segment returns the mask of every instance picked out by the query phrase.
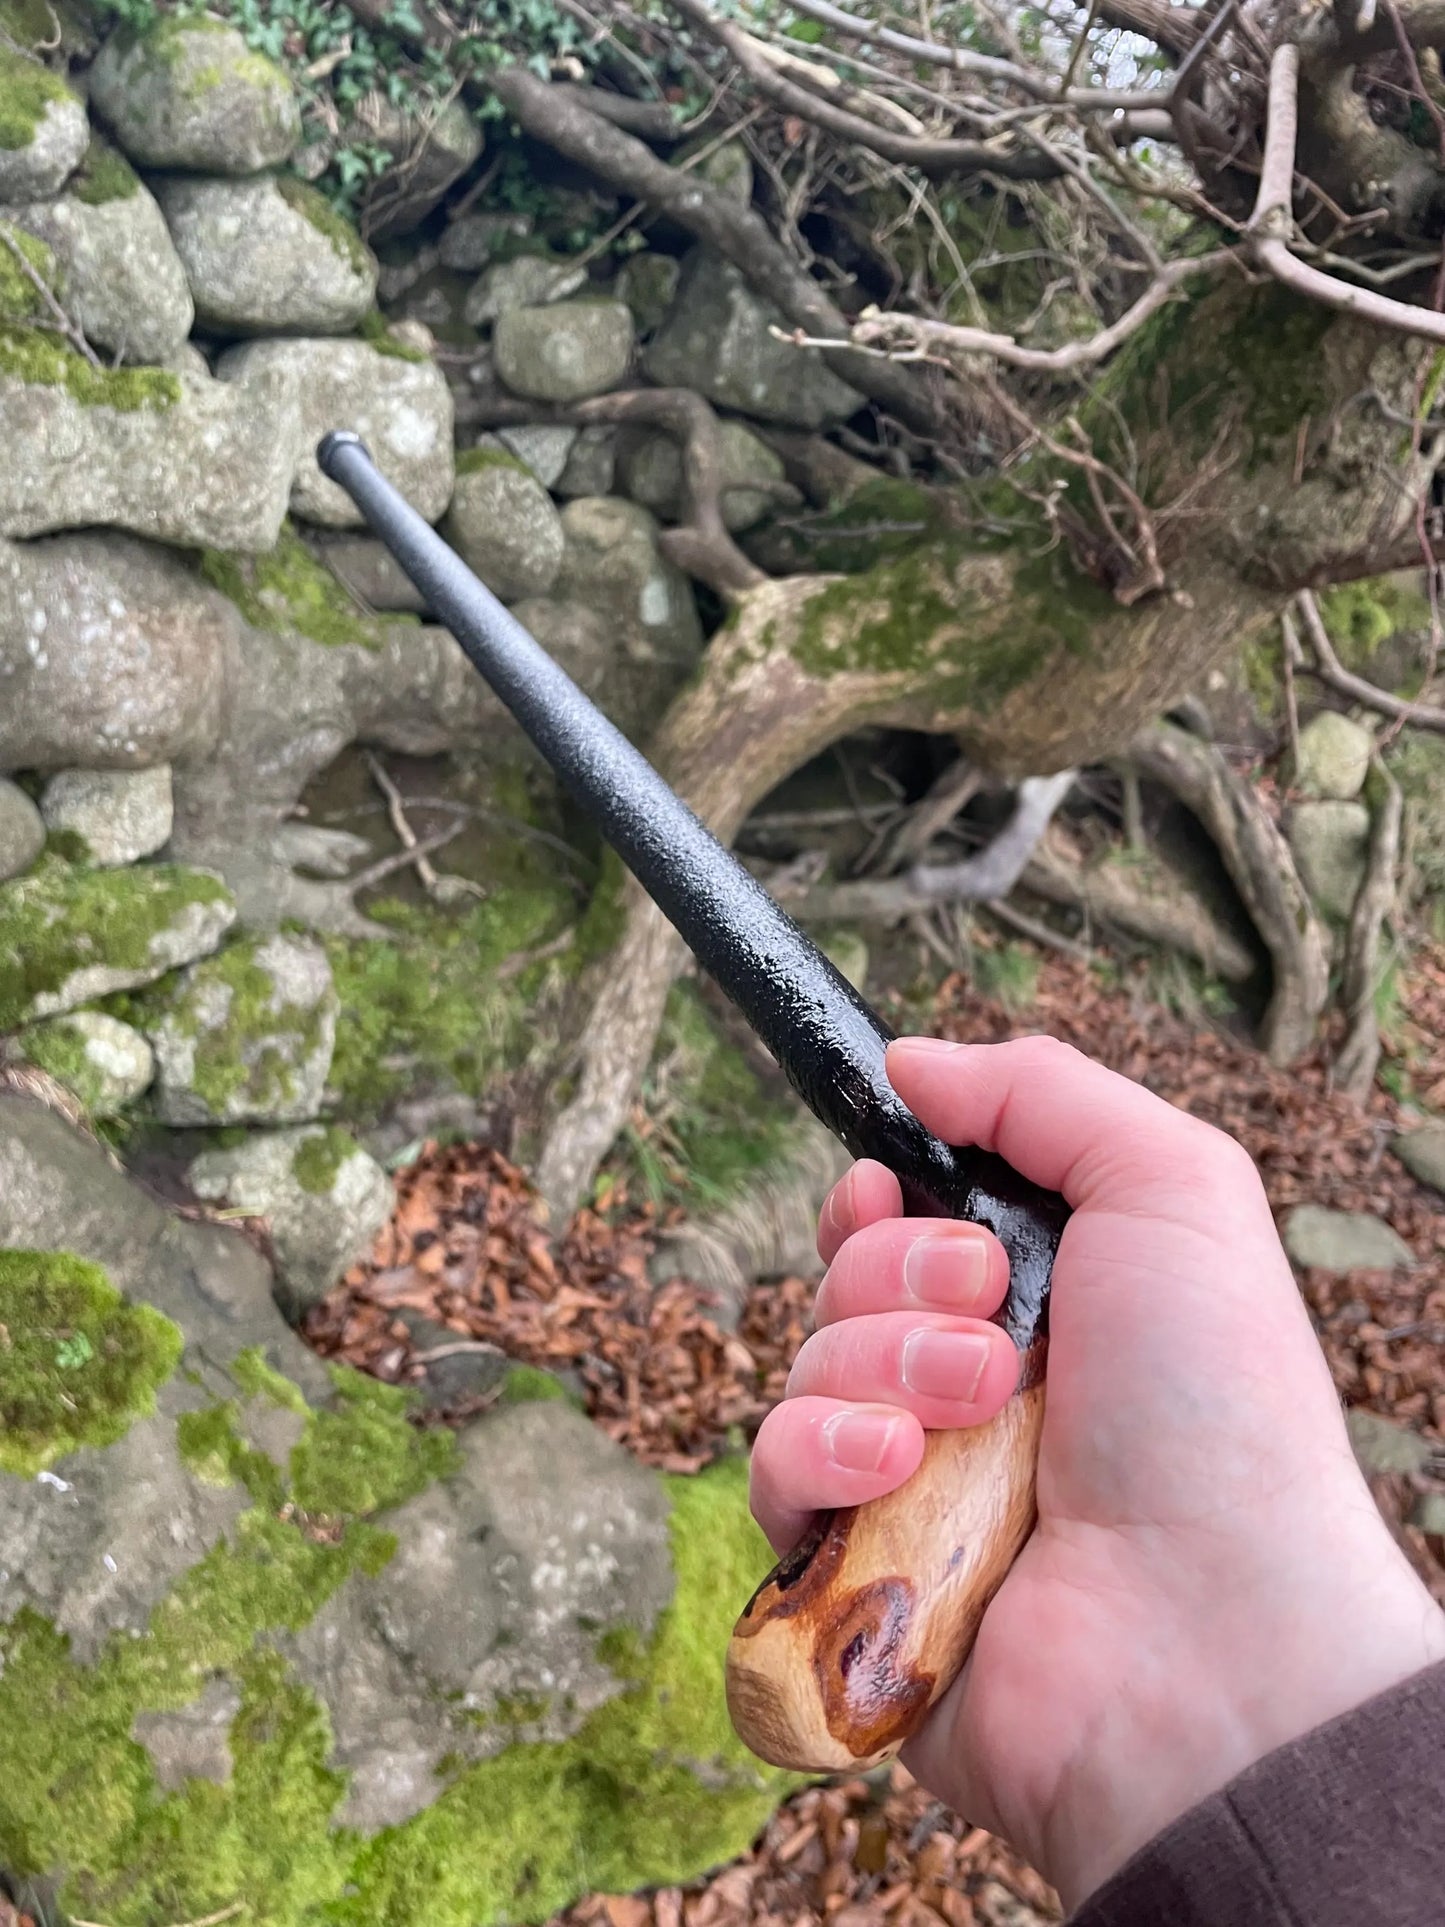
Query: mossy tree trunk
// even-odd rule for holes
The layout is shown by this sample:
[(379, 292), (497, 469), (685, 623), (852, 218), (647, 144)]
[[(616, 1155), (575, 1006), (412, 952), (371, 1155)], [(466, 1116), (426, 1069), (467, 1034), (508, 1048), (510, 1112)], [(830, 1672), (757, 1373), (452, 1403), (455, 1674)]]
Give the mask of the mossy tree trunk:
[[(857, 576), (802, 576), (767, 582), (746, 594), (663, 724), (652, 753), (669, 780), (723, 839), (731, 839), (753, 806), (785, 776), (845, 734), (875, 723), (956, 735), (974, 760), (1005, 775), (1042, 773), (1111, 756), (1267, 624), (1299, 586), (1378, 572), (1400, 553), (1436, 453), (1398, 425), (1416, 410), (1431, 351), (1336, 318), (1273, 290), (1231, 288), (1168, 310), (1108, 371), (1077, 417), (1082, 435), (1146, 505), (1163, 586), (1130, 601), (1129, 567), (1144, 547), (1139, 527), (1101, 521), (1080, 466), (1040, 453), (1015, 478), (950, 505), (947, 527), (916, 548)], [(623, 1121), (649, 1054), (682, 947), (641, 892), (629, 883), (620, 938), (598, 970), (574, 1096), (550, 1129), (538, 1175), (555, 1209), (575, 1204)]]

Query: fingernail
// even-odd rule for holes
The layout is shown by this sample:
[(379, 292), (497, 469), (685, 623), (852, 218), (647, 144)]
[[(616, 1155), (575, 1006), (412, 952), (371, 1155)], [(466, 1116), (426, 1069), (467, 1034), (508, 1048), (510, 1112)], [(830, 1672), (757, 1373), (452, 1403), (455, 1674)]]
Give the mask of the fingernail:
[(990, 1340), (980, 1335), (925, 1329), (912, 1332), (905, 1341), (902, 1356), (902, 1381), (910, 1391), (929, 1397), (967, 1401), (975, 1396), (990, 1354)]
[(904, 1260), (903, 1279), (906, 1291), (915, 1301), (954, 1310), (968, 1310), (980, 1302), (987, 1280), (988, 1254), (977, 1234), (961, 1232), (920, 1237), (910, 1247)]
[(964, 1041), (920, 1036), (909, 1036), (895, 1040), (889, 1047), (890, 1051), (916, 1052), (931, 1055), (948, 1054), (971, 1048)]
[(862, 1472), (876, 1471), (880, 1466), (899, 1422), (895, 1417), (872, 1413), (845, 1412), (828, 1419), (822, 1429), (825, 1448), (835, 1464), (844, 1469)]

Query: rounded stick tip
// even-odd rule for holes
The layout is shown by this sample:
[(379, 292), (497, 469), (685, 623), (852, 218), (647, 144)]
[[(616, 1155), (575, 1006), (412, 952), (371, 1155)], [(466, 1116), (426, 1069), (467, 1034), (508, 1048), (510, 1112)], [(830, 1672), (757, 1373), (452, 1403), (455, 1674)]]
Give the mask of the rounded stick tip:
[(323, 473), (332, 479), (336, 479), (335, 471), (338, 459), (344, 452), (354, 449), (359, 451), (369, 459), (369, 452), (358, 434), (349, 430), (332, 430), (323, 437), (317, 448), (317, 462)]

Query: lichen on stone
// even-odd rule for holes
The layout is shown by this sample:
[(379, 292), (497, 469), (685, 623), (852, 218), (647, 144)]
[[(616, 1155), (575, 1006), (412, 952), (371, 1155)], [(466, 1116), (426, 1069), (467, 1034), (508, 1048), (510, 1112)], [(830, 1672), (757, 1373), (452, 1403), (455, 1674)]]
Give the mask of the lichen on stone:
[(39, 329), (12, 325), (0, 325), (0, 376), (33, 385), (64, 388), (80, 405), (133, 413), (145, 408), (163, 412), (181, 399), (181, 383), (174, 371), (153, 367), (105, 367), (91, 363), (59, 337)]
[(74, 98), (63, 81), (42, 64), (0, 40), (0, 150), (14, 151), (29, 147), (50, 105)]
[(325, 238), (338, 258), (356, 274), (364, 277), (372, 272), (369, 254), (354, 226), (312, 185), (294, 176), (282, 175), (276, 177), (276, 187), (288, 206)]
[(391, 330), (385, 316), (377, 309), (373, 308), (363, 317), (358, 331), (363, 339), (378, 353), (400, 360), (416, 363), (426, 362), (431, 358), (420, 349), (398, 340)]
[(455, 470), (458, 478), (478, 473), (491, 468), (510, 468), (530, 478), (533, 473), (521, 459), (505, 448), (482, 444), (457, 452)]
[(383, 622), (361, 610), (332, 571), (316, 559), (289, 523), (283, 526), (274, 550), (255, 556), (237, 556), (213, 550), (201, 551), (198, 560), (203, 579), (227, 597), (254, 628), (291, 630), (323, 646), (356, 646), (377, 652), (385, 646), (387, 628), (415, 622), (415, 618), (394, 615)]
[(181, 1355), (182, 1337), (175, 1324), (148, 1305), (128, 1305), (99, 1266), (65, 1252), (0, 1251), (0, 1471), (29, 1477), (83, 1446), (100, 1448), (119, 1439), (134, 1420), (154, 1411), (156, 1390), (171, 1376)]

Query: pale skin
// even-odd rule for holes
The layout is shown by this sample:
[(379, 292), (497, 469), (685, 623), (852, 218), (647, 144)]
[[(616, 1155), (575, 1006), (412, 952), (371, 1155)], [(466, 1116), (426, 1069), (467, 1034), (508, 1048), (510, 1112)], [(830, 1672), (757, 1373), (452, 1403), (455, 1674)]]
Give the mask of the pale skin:
[[(887, 1054), (891, 1083), (927, 1127), (950, 1142), (991, 1148), (1074, 1207), (1055, 1265), (1037, 1528), (985, 1616), (970, 1662), (903, 1757), (918, 1779), (960, 1813), (1012, 1840), (1075, 1907), (1170, 1822), (1264, 1755), (1445, 1657), (1445, 1619), (1388, 1534), (1352, 1457), (1338, 1399), (1278, 1237), (1255, 1165), (1233, 1140), (1050, 1038), (1032, 1038), (989, 1047), (900, 1039)], [(833, 1191), (820, 1217), (817, 1328), (797, 1356), (784, 1401), (763, 1423), (753, 1457), (752, 1508), (777, 1551), (795, 1544), (815, 1509), (865, 1502), (900, 1486), (919, 1463), (924, 1429), (987, 1423), (1012, 1392), (1018, 1361), (1010, 1340), (987, 1320), (1005, 1296), (1008, 1260), (990, 1232), (958, 1222), (902, 1218), (898, 1183), (882, 1165), (863, 1161)]]

